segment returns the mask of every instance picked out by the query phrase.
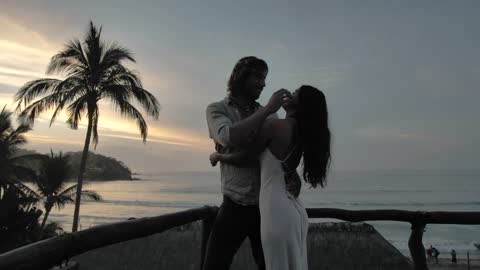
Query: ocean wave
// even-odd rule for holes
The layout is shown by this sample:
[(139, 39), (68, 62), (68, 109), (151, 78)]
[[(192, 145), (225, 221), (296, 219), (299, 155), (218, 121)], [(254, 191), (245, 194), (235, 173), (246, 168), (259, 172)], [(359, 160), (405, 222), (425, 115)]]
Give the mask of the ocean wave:
[[(312, 202), (307, 199), (303, 199), (304, 205), (308, 208), (317, 207), (324, 208), (333, 207), (331, 208), (340, 207), (363, 207), (368, 208), (377, 207), (386, 208), (384, 207), (393, 208), (426, 207), (431, 208), (439, 207), (448, 208), (448, 206), (455, 207), (477, 206), (480, 205), (480, 201), (452, 202), (377, 202), (373, 201), (363, 202), (343, 202), (339, 201), (321, 202)], [(199, 207), (206, 205), (220, 205), (221, 202), (215, 200), (209, 201), (162, 201), (122, 200), (105, 200), (100, 202), (92, 201), (84, 201), (84, 204), (104, 205), (125, 206), (131, 206), (171, 208), (183, 208), (185, 209)]]
[(399, 203), (391, 202), (387, 203), (379, 202), (340, 202), (337, 201), (333, 202), (317, 202), (310, 204), (314, 206), (336, 205), (359, 206), (375, 206), (384, 207), (389, 206), (387, 207), (406, 206), (463, 206), (476, 205), (480, 205), (480, 201), (458, 202), (403, 202)]
[(174, 208), (192, 208), (207, 205), (212, 203), (207, 202), (201, 203), (203, 202), (181, 201), (144, 201), (134, 200), (130, 201), (122, 200), (104, 200), (99, 202), (91, 201), (87, 202), (90, 204), (103, 204), (121, 206), (138, 206), (151, 207)]

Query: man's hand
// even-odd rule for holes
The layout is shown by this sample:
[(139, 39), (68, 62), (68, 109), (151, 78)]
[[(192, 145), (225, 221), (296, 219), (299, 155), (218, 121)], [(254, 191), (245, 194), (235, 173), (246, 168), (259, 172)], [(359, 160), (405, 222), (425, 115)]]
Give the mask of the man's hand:
[(286, 174), (285, 175), (286, 188), (289, 193), (290, 193), (296, 198), (299, 196), (301, 188), (302, 183), (299, 175), (295, 170), (294, 172)]
[(265, 107), (269, 112), (271, 114), (277, 112), (280, 108), (283, 105), (288, 102), (291, 98), (291, 94), (288, 90), (284, 89), (277, 90), (279, 91), (274, 92), (269, 101)]
[(211, 166), (214, 167), (216, 166), (219, 160), (218, 153), (216, 152), (212, 152), (214, 153), (210, 154), (209, 158), (210, 160)]

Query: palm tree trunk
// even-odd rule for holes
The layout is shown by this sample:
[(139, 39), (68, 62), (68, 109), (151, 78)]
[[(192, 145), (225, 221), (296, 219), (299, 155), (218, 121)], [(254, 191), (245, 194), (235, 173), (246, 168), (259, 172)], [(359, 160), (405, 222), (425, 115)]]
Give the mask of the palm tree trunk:
[(46, 211), (41, 225), (40, 230), (37, 241), (41, 240), (41, 239), (43, 235), (44, 230), (47, 219), (51, 210), (51, 207), (47, 208), (44, 210)]
[(81, 161), (79, 174), (77, 182), (77, 187), (75, 205), (74, 215), (72, 228), (72, 232), (76, 232), (78, 228), (79, 213), (81, 196), (83, 181), (83, 175), (85, 170), (87, 157), (88, 157), (88, 154), (90, 142), (92, 130), (93, 121), (91, 112), (89, 109), (88, 116), (88, 124), (87, 133), (86, 137), (83, 151)]

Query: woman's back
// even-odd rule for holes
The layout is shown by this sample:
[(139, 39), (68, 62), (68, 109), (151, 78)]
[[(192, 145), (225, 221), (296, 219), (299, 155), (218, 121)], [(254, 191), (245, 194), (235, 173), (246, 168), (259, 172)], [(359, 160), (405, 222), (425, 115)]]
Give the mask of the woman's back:
[(287, 167), (289, 171), (295, 170), (298, 166), (300, 162), (302, 154), (301, 147), (301, 139), (299, 135), (297, 123), (295, 119), (291, 118), (284, 119), (272, 119), (271, 128), (271, 137), (266, 147), (283, 165)]
[(259, 203), (261, 222), (261, 235), (267, 269), (284, 270), (308, 270), (306, 240), (308, 229), (308, 217), (304, 208), (300, 200), (287, 191), (285, 180), (285, 176), (291, 173), (285, 169), (286, 162), (295, 165), (291, 167), (295, 170), (298, 164), (299, 159), (295, 157), (299, 151), (298, 136), (295, 129), (295, 123), (290, 120), (275, 120), (276, 122), (272, 124), (272, 134), (266, 148), (260, 156), (261, 176), (261, 183)]

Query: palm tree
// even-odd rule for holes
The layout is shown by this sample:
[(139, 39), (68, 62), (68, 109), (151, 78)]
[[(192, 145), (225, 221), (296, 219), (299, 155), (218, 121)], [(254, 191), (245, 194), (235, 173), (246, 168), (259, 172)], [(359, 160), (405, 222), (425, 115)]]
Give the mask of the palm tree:
[(11, 118), (12, 113), (6, 110), (6, 105), (0, 112), (0, 216), (0, 249), (0, 253), (5, 252), (19, 246), (31, 242), (29, 240), (34, 233), (34, 229), (38, 224), (38, 220), (43, 212), (33, 207), (39, 200), (34, 191), (20, 181), (34, 181), (36, 177), (36, 172), (29, 164), (45, 157), (37, 154), (21, 155), (18, 154), (19, 147), (26, 143), (25, 133), (31, 129), (25, 125), (20, 125), (16, 128), (13, 127)]
[[(52, 208), (56, 206), (60, 209), (64, 207), (66, 203), (74, 203), (75, 193), (78, 185), (72, 185), (67, 188), (65, 182), (70, 169), (68, 162), (68, 157), (63, 156), (61, 152), (56, 156), (51, 150), (51, 154), (42, 164), (39, 176), (34, 184), (37, 186), (39, 197), (43, 198), (43, 201), (45, 212), (38, 237), (38, 240), (42, 238), (47, 219)], [(94, 191), (88, 190), (81, 190), (81, 197), (95, 200), (96, 201), (101, 201), (102, 197)]]
[[(97, 29), (91, 21), (84, 42), (75, 39), (67, 43), (64, 50), (53, 56), (47, 69), (47, 74), (58, 73), (64, 74), (66, 78), (62, 80), (47, 78), (30, 81), (20, 88), (15, 97), (17, 103), (17, 111), (21, 111), (19, 118), (32, 126), (35, 118), (44, 111), (55, 109), (51, 119), (50, 125), (54, 122), (57, 115), (66, 105), (68, 117), (67, 122), (71, 128), (77, 129), (82, 116), (86, 115), (88, 123), (78, 179), (72, 232), (77, 232), (83, 176), (92, 135), (95, 148), (98, 143), (98, 134), (97, 130), (99, 115), (99, 109), (98, 105), (100, 100), (108, 100), (113, 104), (116, 111), (120, 111), (121, 115), (135, 119), (145, 144), (147, 136), (147, 125), (141, 113), (130, 103), (132, 99), (136, 100), (146, 111), (150, 115), (158, 120), (160, 106), (156, 98), (142, 87), (141, 81), (137, 74), (122, 65), (124, 61), (136, 62), (129, 50), (114, 43), (107, 46), (100, 40), (101, 28)], [(34, 103), (33, 100), (38, 97), (42, 97)]]
[(36, 229), (39, 225), (39, 219), (42, 214), (41, 210), (31, 206), (33, 200), (35, 204), (37, 199), (24, 193), (14, 184), (7, 184), (1, 189), (0, 196), (0, 240), (0, 253), (6, 252), (17, 247), (33, 242), (36, 238)]
[[(35, 181), (36, 173), (32, 167), (32, 163), (44, 159), (46, 156), (39, 154), (34, 154), (18, 155), (17, 152), (20, 146), (24, 145), (27, 141), (24, 135), (27, 132), (31, 130), (31, 129), (28, 125), (22, 124), (15, 128), (13, 127), (11, 119), (12, 113), (6, 110), (6, 105), (0, 112), (0, 192), (8, 187), (15, 189), (26, 196), (35, 195), (35, 192), (22, 183), (21, 181)], [(34, 200), (30, 203), (34, 204)]]

